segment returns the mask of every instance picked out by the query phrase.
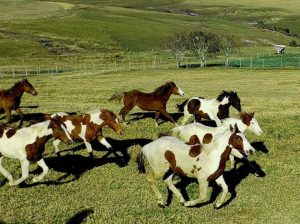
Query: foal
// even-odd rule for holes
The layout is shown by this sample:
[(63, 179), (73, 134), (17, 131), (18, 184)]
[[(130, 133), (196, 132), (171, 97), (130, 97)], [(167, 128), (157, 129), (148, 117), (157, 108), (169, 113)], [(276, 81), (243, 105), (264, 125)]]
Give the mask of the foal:
[[(91, 144), (90, 142), (95, 139), (96, 139), (108, 149), (116, 155), (114, 150), (113, 150), (111, 145), (107, 142), (102, 133), (102, 127), (106, 126), (106, 125), (119, 134), (123, 134), (123, 130), (116, 115), (112, 112), (108, 110), (102, 109), (98, 109), (87, 114), (79, 115), (69, 115), (63, 112), (51, 115), (52, 116), (56, 115), (61, 116), (63, 121), (66, 126), (69, 133), (74, 141), (79, 141), (83, 140), (87, 150), (92, 158), (93, 154)], [(56, 139), (53, 143), (55, 150), (56, 154), (59, 154), (59, 148), (60, 140)]]
[[(164, 206), (163, 199), (161, 194), (155, 185), (156, 181), (164, 177), (166, 178), (164, 180), (168, 187), (180, 200), (185, 206), (193, 206), (205, 200), (209, 182), (215, 180), (222, 189), (222, 195), (215, 205), (215, 208), (219, 208), (223, 203), (228, 190), (227, 184), (226, 184), (222, 175), (224, 171), (226, 163), (231, 152), (236, 155), (245, 154), (249, 154), (253, 152), (253, 148), (245, 137), (244, 134), (240, 133), (236, 125), (223, 133), (217, 136), (212, 144), (206, 145), (200, 145), (200, 142), (197, 136), (192, 136), (190, 142), (192, 145), (186, 143), (172, 136), (166, 136), (158, 139), (144, 146), (142, 150), (138, 155), (137, 159), (138, 163), (138, 168), (140, 172), (145, 172), (144, 157), (148, 161), (153, 172), (153, 174), (147, 174), (147, 180), (156, 195), (159, 206)], [(199, 198), (191, 201), (185, 201), (178, 189), (174, 185), (172, 179), (174, 173), (192, 178), (196, 178), (199, 184)], [(171, 175), (167, 175), (170, 168), (172, 171)]]
[(23, 80), (16, 83), (10, 89), (4, 90), (0, 90), (0, 109), (3, 109), (5, 113), (8, 124), (11, 120), (11, 110), (15, 110), (21, 118), (19, 126), (21, 126), (23, 121), (23, 115), (20, 109), (20, 104), (21, 98), (24, 92), (29, 93), (35, 96), (39, 93), (34, 89), (32, 85), (27, 79), (23, 79)]
[(109, 100), (112, 101), (117, 101), (121, 102), (123, 100), (124, 107), (121, 110), (119, 114), (122, 116), (122, 119), (125, 123), (125, 116), (136, 106), (145, 111), (155, 111), (155, 119), (158, 126), (158, 121), (160, 113), (161, 114), (174, 124), (176, 124), (175, 120), (168, 113), (166, 110), (166, 104), (172, 94), (177, 95), (183, 96), (184, 92), (179, 88), (178, 88), (174, 82), (167, 82), (150, 93), (145, 93), (138, 90), (134, 90), (113, 95)]
[[(17, 185), (24, 181), (28, 177), (29, 171), (29, 166), (30, 162), (36, 162), (42, 168), (43, 172), (38, 176), (33, 178), (33, 182), (41, 181), (48, 172), (49, 168), (45, 163), (42, 155), (45, 149), (45, 145), (48, 140), (53, 137), (59, 139), (65, 143), (69, 144), (73, 143), (64, 125), (59, 117), (55, 117), (46, 121), (39, 123), (20, 129), (11, 128), (5, 127), (0, 128), (0, 154), (2, 154), (0, 161), (0, 171), (8, 180), (10, 185)], [(2, 161), (3, 157), (7, 157), (20, 160), (22, 172), (22, 176), (17, 180), (13, 180), (12, 176), (2, 165)]]
[(186, 124), (189, 118), (194, 115), (194, 117), (207, 119), (215, 121), (217, 126), (221, 126), (221, 120), (229, 117), (229, 109), (231, 105), (241, 113), (241, 108), (240, 99), (237, 94), (237, 93), (232, 91), (228, 92), (224, 91), (215, 99), (206, 99), (198, 97), (194, 97), (190, 99), (185, 101), (181, 104), (178, 104), (177, 106), (180, 112), (184, 112), (184, 116), (181, 124)]

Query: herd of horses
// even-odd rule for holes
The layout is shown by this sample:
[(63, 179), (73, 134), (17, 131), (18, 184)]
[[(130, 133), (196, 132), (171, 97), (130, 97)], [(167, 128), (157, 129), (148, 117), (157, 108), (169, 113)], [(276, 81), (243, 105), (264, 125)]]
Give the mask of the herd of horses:
[[(29, 81), (25, 79), (18, 82), (8, 90), (0, 90), (0, 111), (3, 110), (6, 116), (6, 123), (0, 123), (0, 172), (7, 178), (9, 185), (17, 185), (28, 178), (30, 162), (36, 162), (42, 169), (42, 173), (33, 179), (33, 182), (42, 181), (49, 169), (43, 158), (46, 142), (54, 137), (53, 145), (58, 156), (60, 141), (70, 145), (75, 141), (83, 141), (91, 158), (93, 155), (91, 141), (97, 140), (109, 150), (117, 156), (115, 152), (102, 134), (102, 127), (107, 126), (120, 135), (124, 132), (122, 122), (125, 122), (126, 115), (136, 106), (143, 110), (155, 112), (155, 119), (157, 126), (160, 115), (176, 125), (168, 134), (163, 134), (157, 139), (143, 146), (137, 157), (138, 170), (142, 173), (146, 173), (145, 164), (146, 160), (152, 171), (147, 173), (147, 180), (155, 194), (159, 206), (165, 206), (163, 198), (155, 184), (156, 181), (163, 179), (167, 186), (179, 199), (184, 206), (194, 206), (205, 200), (209, 182), (214, 181), (222, 188), (222, 195), (215, 204), (215, 208), (220, 208), (224, 202), (228, 188), (223, 176), (227, 160), (231, 159), (231, 168), (235, 169), (236, 164), (234, 158), (238, 158), (249, 163), (247, 156), (255, 151), (244, 134), (246, 129), (259, 136), (263, 133), (253, 113), (242, 112), (239, 95), (232, 91), (223, 91), (216, 99), (207, 99), (200, 97), (194, 97), (185, 101), (181, 104), (177, 105), (179, 110), (184, 114), (182, 124), (178, 125), (172, 116), (166, 111), (166, 104), (172, 94), (184, 96), (184, 92), (173, 82), (167, 82), (150, 93), (146, 93), (136, 90), (113, 95), (109, 100), (123, 102), (124, 106), (119, 113), (121, 120), (112, 111), (105, 109), (98, 109), (82, 114), (71, 115), (64, 112), (60, 112), (52, 114), (43, 114), (42, 119), (22, 128), (23, 115), (20, 109), (21, 98), (24, 92), (34, 95), (38, 94)], [(179, 190), (175, 187), (176, 181), (174, 176), (196, 178), (199, 184), (199, 198), (186, 201)], [(18, 159), (21, 165), (22, 173), (20, 179), (14, 180), (12, 176), (1, 164), (4, 157)], [(21, 119), (18, 128), (11, 127), (11, 110), (16, 110)], [(239, 113), (239, 118), (229, 117), (229, 109), (232, 105)], [(200, 123), (201, 119), (206, 119), (216, 122), (214, 128)], [(189, 123), (192, 117), (195, 122)]]

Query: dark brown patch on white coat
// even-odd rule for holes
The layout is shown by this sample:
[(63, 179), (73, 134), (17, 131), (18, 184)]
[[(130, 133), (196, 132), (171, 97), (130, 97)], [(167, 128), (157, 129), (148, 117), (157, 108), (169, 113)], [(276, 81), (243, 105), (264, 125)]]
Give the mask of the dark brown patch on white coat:
[(180, 175), (186, 176), (186, 175), (182, 169), (176, 165), (176, 160), (175, 156), (173, 152), (169, 150), (168, 149), (165, 153), (165, 157), (168, 162), (169, 162), (170, 166), (171, 169), (176, 173)]
[(210, 133), (206, 133), (208, 134), (205, 134), (203, 138), (203, 142), (204, 144), (208, 144), (212, 141), (213, 137), (214, 136)]
[(254, 117), (254, 113), (249, 113), (249, 114), (245, 112), (241, 112), (240, 111), (239, 116), (244, 124), (248, 126), (250, 126), (250, 123), (253, 117)]
[(14, 128), (10, 128), (6, 133), (7, 138), (11, 138), (17, 131), (18, 130)]

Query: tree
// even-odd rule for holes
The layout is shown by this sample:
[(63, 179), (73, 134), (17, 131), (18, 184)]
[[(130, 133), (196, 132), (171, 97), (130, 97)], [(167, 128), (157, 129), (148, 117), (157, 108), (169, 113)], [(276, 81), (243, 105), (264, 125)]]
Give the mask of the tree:
[(222, 48), (222, 52), (224, 52), (226, 58), (225, 65), (226, 66), (230, 65), (229, 64), (229, 56), (236, 51), (237, 45), (236, 41), (235, 41), (233, 36), (225, 34), (226, 35), (222, 36), (221, 42)]
[(177, 68), (180, 68), (180, 63), (182, 62), (183, 58), (187, 52), (187, 44), (186, 35), (182, 33), (178, 33), (173, 36), (169, 37), (165, 42), (165, 48), (174, 56), (176, 60)]
[(195, 32), (190, 32), (188, 35), (188, 47), (189, 49), (195, 57), (199, 60), (201, 68), (205, 66), (205, 61), (206, 61), (208, 57), (212, 57), (216, 55), (216, 54), (220, 52), (221, 48), (220, 40), (218, 36), (212, 33), (205, 33), (202, 31), (193, 31)]

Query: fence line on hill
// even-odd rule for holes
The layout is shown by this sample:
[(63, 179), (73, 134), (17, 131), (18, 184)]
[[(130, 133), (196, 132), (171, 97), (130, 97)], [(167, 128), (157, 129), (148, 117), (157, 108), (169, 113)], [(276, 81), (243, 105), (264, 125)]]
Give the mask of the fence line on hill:
[[(94, 62), (85, 61), (65, 62), (34, 65), (29, 64), (22, 65), (0, 66), (0, 78), (10, 77), (14, 78), (19, 77), (26, 77), (34, 75), (53, 75), (63, 73), (68, 73), (72, 72), (76, 74), (80, 72), (84, 74), (91, 71), (99, 71), (106, 72), (122, 70), (154, 69), (165, 69), (176, 68), (176, 64), (175, 60), (167, 59), (152, 59), (148, 60), (101, 60)], [(221, 67), (248, 68), (276, 68), (289, 67), (300, 68), (300, 57), (288, 58), (279, 57), (277, 58), (265, 58), (259, 59), (255, 58), (231, 60), (227, 66), (222, 60), (215, 59), (205, 63), (206, 67), (216, 66)], [(182, 60), (180, 68), (185, 69), (200, 67), (199, 63), (195, 58), (187, 57)]]

